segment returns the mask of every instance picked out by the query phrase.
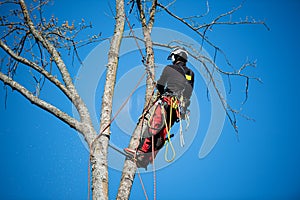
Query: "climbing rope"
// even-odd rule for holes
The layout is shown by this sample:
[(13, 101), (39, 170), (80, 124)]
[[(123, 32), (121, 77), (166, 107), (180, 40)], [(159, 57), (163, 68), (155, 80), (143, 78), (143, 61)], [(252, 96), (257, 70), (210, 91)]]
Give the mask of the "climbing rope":
[(179, 117), (179, 121), (180, 125), (179, 123), (180, 129), (180, 143), (181, 147), (184, 147), (185, 143), (183, 134), (182, 121), (181, 116), (180, 112), (181, 114), (180, 106), (178, 106)]
[[(166, 144), (165, 154), (164, 156), (166, 161), (168, 162), (172, 162), (175, 158), (176, 156), (176, 152), (173, 145), (171, 141), (171, 136), (170, 132), (172, 119), (172, 111), (173, 109), (171, 105), (170, 106), (170, 113), (169, 126), (166, 119), (166, 111), (163, 105), (161, 105), (163, 112), (162, 112), (164, 116), (164, 120), (165, 126), (167, 133), (167, 140), (165, 146)], [(171, 149), (173, 154), (172, 155), (171, 159), (168, 159), (168, 155), (169, 145)]]
[(143, 181), (138, 168), (137, 169), (137, 173), (142, 187), (146, 200), (148, 200), (148, 196), (144, 185), (143, 182)]
[(141, 47), (140, 47), (138, 42), (137, 37), (136, 37), (132, 27), (127, 16), (128, 15), (125, 15), (125, 19), (127, 23), (131, 33), (135, 41), (136, 45), (137, 46), (142, 57), (142, 62), (145, 67), (149, 77), (151, 78), (154, 83), (155, 83), (155, 79), (153, 74), (152, 73), (148, 68), (147, 62), (146, 64), (145, 61), (145, 57), (142, 52)]
[(108, 127), (110, 127), (111, 124), (116, 118), (125, 106), (132, 96), (133, 94), (137, 89), (144, 77), (146, 73), (145, 71), (137, 83), (134, 88), (126, 99), (117, 111), (116, 113), (111, 120), (101, 132), (97, 136), (93, 141), (94, 142), (92, 142), (90, 147), (92, 147), (94, 143), (98, 138), (99, 140), (99, 138)]
[(155, 164), (155, 160), (154, 162), (155, 158), (154, 160), (155, 156), (154, 141), (154, 135), (152, 135), (152, 159), (153, 175), (153, 184), (154, 200), (156, 200), (156, 177)]
[[(105, 127), (97, 136), (92, 142), (89, 148), (90, 148), (90, 154), (88, 164), (88, 200), (90, 199), (91, 181), (91, 174), (90, 170), (91, 166), (91, 158), (93, 151), (93, 146), (95, 141), (98, 140), (103, 133), (111, 124), (116, 118), (132, 96), (133, 94), (137, 89), (144, 77), (146, 73), (145, 71), (144, 73), (139, 80), (132, 91), (131, 92), (127, 98), (120, 107), (117, 111), (116, 113), (111, 120)], [(109, 147), (113, 147), (109, 144), (108, 145)]]
[(131, 25), (127, 16), (128, 15), (125, 15), (125, 19), (129, 27), (131, 33), (135, 41), (136, 45), (137, 46), (140, 53), (142, 57), (142, 63), (144, 63), (145, 59), (144, 55), (143, 54), (140, 46), (135, 36), (135, 34)]

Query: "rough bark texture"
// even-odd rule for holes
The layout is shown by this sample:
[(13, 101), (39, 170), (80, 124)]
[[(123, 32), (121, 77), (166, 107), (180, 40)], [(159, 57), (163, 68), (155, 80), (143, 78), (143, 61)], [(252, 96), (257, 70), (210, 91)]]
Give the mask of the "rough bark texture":
[(104, 94), (102, 100), (100, 132), (100, 136), (94, 143), (92, 147), (91, 161), (92, 167), (92, 178), (93, 182), (92, 189), (93, 199), (108, 199), (108, 178), (107, 159), (110, 130), (111, 117), (112, 109), (113, 97), (115, 85), (116, 75), (118, 64), (118, 59), (120, 46), (124, 30), (125, 19), (124, 6), (124, 0), (116, 0), (116, 10), (115, 25), (114, 34), (111, 41), (110, 48), (108, 55), (108, 60), (106, 77), (106, 81), (104, 89)]
[[(118, 192), (117, 197), (118, 200), (125, 200), (129, 199), (133, 182), (134, 180), (137, 168), (136, 164), (133, 160), (127, 159), (124, 164), (123, 168), (122, 175)], [(144, 130), (147, 126), (147, 121), (145, 120), (140, 120), (133, 133), (129, 144), (129, 148), (132, 149), (136, 149), (139, 144), (140, 135)]]
[[(157, 0), (153, 0), (148, 24), (147, 25), (145, 14), (143, 10), (142, 1), (138, 0), (137, 3), (140, 15), (140, 20), (142, 25), (144, 38), (145, 42), (146, 52), (146, 65), (147, 75), (146, 86), (145, 103), (144, 108), (146, 108), (151, 100), (152, 100), (152, 96), (155, 85), (154, 83), (155, 79), (155, 75), (154, 66), (155, 66), (154, 59), (154, 55), (153, 46), (151, 38), (151, 32), (154, 21), (154, 17), (156, 9)], [(129, 199), (130, 194), (135, 175), (137, 168), (136, 164), (131, 160), (127, 159), (124, 164), (121, 179), (117, 196), (117, 200), (125, 200)], [(147, 128), (147, 122), (144, 120), (140, 120), (133, 133), (128, 148), (132, 149), (136, 149), (138, 147), (139, 143), (140, 136), (143, 131), (142, 129)]]
[(154, 21), (154, 18), (156, 10), (157, 0), (153, 0), (152, 6), (151, 8), (149, 20), (148, 25), (142, 4), (141, 0), (137, 0), (137, 4), (140, 15), (140, 19), (142, 27), (144, 38), (146, 50), (146, 69), (148, 73), (147, 75), (147, 79), (146, 84), (147, 88), (145, 98), (146, 102), (148, 102), (151, 98), (152, 92), (154, 87), (155, 87), (154, 83), (155, 79), (155, 73), (154, 66), (155, 68), (153, 45), (151, 37), (151, 33)]
[[(70, 116), (53, 105), (44, 101), (32, 93), (26, 88), (7, 75), (0, 72), (0, 80), (5, 84), (16, 90), (31, 102), (36, 105), (52, 114), (76, 130), (82, 133), (90, 148), (91, 154), (91, 159), (93, 178), (93, 199), (108, 199), (108, 184), (107, 161), (107, 154), (110, 130), (107, 129), (98, 136), (92, 123), (88, 109), (78, 93), (74, 85), (70, 74), (64, 62), (55, 46), (48, 40), (43, 32), (36, 28), (24, 0), (17, 2), (20, 6), (24, 23), (28, 29), (27, 33), (31, 35), (44, 51), (48, 53), (50, 58), (53, 60), (63, 80), (60, 80), (44, 68), (17, 53), (2, 40), (0, 42), (0, 47), (11, 57), (17, 61), (33, 69), (42, 75), (62, 91), (75, 107), (80, 117), (80, 120), (75, 119)], [(116, 8), (117, 12), (114, 36), (111, 41), (111, 46), (108, 57), (107, 73), (105, 89), (103, 99), (101, 121), (101, 131), (110, 124), (110, 118), (112, 107), (112, 99), (114, 91), (114, 87), (118, 62), (118, 54), (124, 29), (124, 0), (116, 0)]]
[(30, 31), (36, 40), (43, 45), (43, 46), (48, 52), (51, 56), (56, 64), (56, 65), (60, 72), (64, 82), (64, 84), (68, 92), (64, 92), (71, 101), (76, 108), (78, 112), (80, 117), (80, 121), (84, 124), (85, 128), (83, 133), (84, 137), (88, 144), (92, 144), (91, 143), (95, 137), (95, 133), (90, 116), (89, 112), (85, 104), (79, 95), (73, 83), (72, 79), (66, 66), (60, 55), (56, 49), (48, 40), (43, 37), (42, 32), (39, 32), (35, 27), (33, 22), (30, 17), (27, 7), (24, 0), (20, 0), (19, 2), (24, 18), (25, 23), (28, 25)]

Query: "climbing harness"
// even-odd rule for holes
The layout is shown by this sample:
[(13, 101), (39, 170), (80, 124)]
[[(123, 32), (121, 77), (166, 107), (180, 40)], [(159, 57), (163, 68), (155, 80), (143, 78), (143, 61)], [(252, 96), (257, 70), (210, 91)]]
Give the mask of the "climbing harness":
[[(146, 153), (150, 152), (150, 148), (152, 145), (154, 139), (155, 142), (154, 147), (154, 151), (159, 151), (164, 145), (166, 146), (165, 153), (165, 160), (168, 162), (172, 162), (176, 156), (176, 152), (171, 140), (171, 137), (175, 134), (171, 134), (171, 128), (175, 122), (180, 122), (180, 135), (181, 146), (185, 145), (182, 131), (181, 116), (181, 109), (180, 111), (181, 104), (180, 100), (176, 96), (164, 95), (159, 97), (148, 111), (141, 116), (144, 116), (143, 120), (147, 120), (146, 127), (141, 134), (140, 139), (140, 144), (136, 152), (140, 151)], [(154, 160), (157, 153), (151, 157), (144, 156), (143, 158), (138, 159), (138, 166), (146, 168), (146, 167), (150, 161)], [(172, 153), (169, 159), (169, 149), (171, 149)], [(150, 137), (154, 135), (153, 139)], [(144, 159), (150, 159), (148, 160)]]
[(157, 131), (162, 129), (164, 125), (164, 123), (160, 123), (160, 126), (156, 127), (152, 127), (154, 126), (150, 123), (154, 121), (154, 117), (157, 115), (162, 115), (162, 111), (159, 112), (161, 113), (156, 113), (160, 111), (156, 111), (158, 110), (158, 106), (161, 106), (162, 102), (160, 99), (156, 101), (154, 105), (155, 107), (156, 108), (152, 109), (152, 113), (150, 115), (150, 119), (148, 119), (148, 125), (149, 129), (153, 130), (157, 130)]

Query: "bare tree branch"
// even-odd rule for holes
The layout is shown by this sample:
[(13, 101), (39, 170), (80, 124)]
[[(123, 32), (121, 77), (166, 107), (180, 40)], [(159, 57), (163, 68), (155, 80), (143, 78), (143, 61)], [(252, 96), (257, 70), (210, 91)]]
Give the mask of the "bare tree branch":
[(144, 10), (144, 7), (142, 3), (141, 4), (141, 0), (138, 0), (136, 1), (140, 16), (139, 16), (141, 24), (142, 24), (142, 27), (146, 27), (147, 26), (147, 22)]
[(67, 88), (71, 91), (70, 92), (74, 94), (74, 86), (72, 82), (72, 80), (68, 71), (65, 65), (56, 49), (36, 30), (32, 21), (30, 17), (25, 3), (24, 0), (20, 0), (20, 4), (24, 17), (24, 19), (34, 37), (35, 37), (37, 41), (41, 42), (42, 44), (47, 50), (51, 55), (56, 64), (60, 71)]
[[(209, 4), (208, 0), (206, 2), (206, 12), (203, 14), (191, 16), (181, 18), (185, 20), (187, 20), (185, 19), (192, 20), (194, 18), (198, 19), (201, 18), (205, 17), (209, 12), (210, 10)], [(169, 6), (165, 6), (166, 8)]]
[(78, 112), (82, 121), (88, 123), (90, 127), (93, 127), (92, 122), (87, 108), (79, 95), (76, 90), (71, 77), (60, 55), (56, 49), (48, 40), (43, 37), (42, 33), (41, 33), (35, 28), (33, 23), (30, 17), (25, 3), (24, 0), (20, 0), (19, 3), (21, 7), (22, 12), (24, 16), (24, 20), (25, 22), (28, 26), (30, 31), (38, 42), (42, 42), (41, 43), (51, 56), (56, 64), (59, 70), (64, 81), (66, 87), (69, 91), (71, 95), (70, 97)]
[[(260, 24), (264, 25), (269, 31), (269, 29), (265, 22), (261, 21), (254, 21), (256, 20), (249, 21), (246, 17), (246, 20), (237, 22), (228, 21), (224, 22), (219, 22), (220, 19), (233, 13), (237, 10), (241, 8), (241, 5), (237, 7), (226, 13), (222, 14), (216, 18), (211, 23), (202, 25), (200, 26), (196, 26), (191, 24), (186, 21), (187, 17), (183, 18), (176, 15), (172, 12), (165, 6), (159, 3), (157, 5), (167, 12), (168, 14), (184, 24), (189, 28), (192, 30), (201, 37), (202, 41), (202, 46), (204, 41), (205, 42), (212, 47), (217, 51), (219, 51), (224, 57), (228, 65), (232, 67), (232, 65), (223, 50), (211, 42), (206, 36), (206, 32), (207, 30), (215, 25), (227, 25), (246, 24)], [(205, 28), (204, 33), (200, 32), (200, 29), (202, 29)]]
[(146, 102), (151, 98), (151, 94), (154, 87), (155, 76), (154, 65), (154, 55), (152, 42), (151, 35), (152, 28), (154, 21), (155, 8), (157, 4), (157, 0), (153, 0), (152, 5), (152, 9), (150, 10), (154, 11), (151, 13), (149, 23), (150, 23), (150, 27), (148, 26), (145, 14), (144, 9), (140, 0), (137, 0), (137, 5), (139, 12), (140, 16), (140, 20), (142, 27), (145, 40), (146, 54), (147, 54), (146, 59), (146, 63), (144, 63), (148, 74), (147, 75), (146, 86), (147, 84), (146, 97)]
[(81, 131), (79, 132), (84, 133), (83, 124), (71, 117), (54, 106), (40, 99), (27, 90), (27, 89), (15, 81), (11, 78), (1, 72), (0, 73), (0, 79), (3, 83), (8, 85), (14, 90), (16, 90), (32, 103), (47, 111), (55, 116), (76, 130)]
[(36, 64), (37, 63), (32, 62), (27, 59), (20, 56), (16, 54), (1, 40), (0, 41), (0, 47), (5, 51), (13, 58), (17, 61), (22, 63), (32, 68), (43, 75), (49, 80), (53, 83), (70, 99), (71, 99), (71, 93), (67, 89), (57, 78), (41, 67)]
[(152, 5), (150, 10), (150, 14), (148, 23), (148, 27), (150, 31), (151, 32), (154, 22), (155, 16), (157, 5), (157, 0), (153, 0)]

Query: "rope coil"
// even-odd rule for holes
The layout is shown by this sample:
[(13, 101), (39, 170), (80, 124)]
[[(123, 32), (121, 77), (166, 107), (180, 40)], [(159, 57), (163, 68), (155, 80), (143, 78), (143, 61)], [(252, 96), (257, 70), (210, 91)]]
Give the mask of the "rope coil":
[[(165, 155), (165, 159), (167, 162), (171, 162), (175, 159), (176, 155), (176, 152), (173, 145), (171, 141), (171, 136), (170, 132), (172, 120), (172, 110), (173, 110), (172, 106), (170, 106), (170, 113), (169, 126), (167, 123), (166, 118), (165, 114), (166, 116), (166, 111), (163, 105), (161, 105), (162, 107), (163, 112), (162, 112), (164, 116), (164, 120), (166, 128), (167, 134), (167, 140), (165, 144), (166, 146), (165, 153), (164, 157)], [(168, 159), (168, 155), (169, 145), (171, 149), (173, 154), (172, 155), (171, 159)], [(172, 105), (172, 99), (171, 101), (171, 105)]]

